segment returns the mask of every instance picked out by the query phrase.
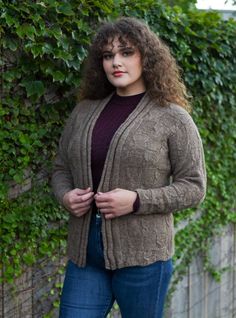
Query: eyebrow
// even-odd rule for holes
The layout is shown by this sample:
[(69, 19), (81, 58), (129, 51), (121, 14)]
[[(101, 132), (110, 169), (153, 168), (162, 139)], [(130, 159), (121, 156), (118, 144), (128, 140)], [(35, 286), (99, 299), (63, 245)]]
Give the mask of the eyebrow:
[(122, 50), (128, 49), (133, 50), (136, 48), (129, 46), (124, 46), (126, 47), (121, 47), (121, 51)]
[[(118, 46), (118, 47), (120, 51), (127, 50), (134, 50), (134, 47), (122, 46)], [(111, 53), (113, 49), (109, 49), (111, 50), (107, 49), (101, 52), (104, 54), (105, 53)]]

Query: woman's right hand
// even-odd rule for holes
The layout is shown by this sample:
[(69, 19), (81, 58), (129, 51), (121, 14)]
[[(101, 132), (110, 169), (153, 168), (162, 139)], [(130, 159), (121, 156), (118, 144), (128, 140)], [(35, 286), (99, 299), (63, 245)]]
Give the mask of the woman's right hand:
[(70, 191), (66, 193), (65, 194), (63, 198), (63, 203), (64, 207), (74, 215), (78, 217), (82, 216), (88, 212), (94, 199), (94, 192), (92, 192), (90, 187), (86, 189), (81, 189), (77, 188)]

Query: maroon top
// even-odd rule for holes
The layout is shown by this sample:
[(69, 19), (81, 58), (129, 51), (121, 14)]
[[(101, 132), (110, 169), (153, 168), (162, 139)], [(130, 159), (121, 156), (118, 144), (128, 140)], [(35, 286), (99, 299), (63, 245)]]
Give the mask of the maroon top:
[[(99, 184), (109, 146), (113, 136), (119, 127), (126, 119), (129, 115), (135, 108), (144, 95), (145, 93), (129, 96), (120, 96), (115, 93), (105, 107), (101, 113), (97, 121), (93, 130), (92, 137), (91, 162), (92, 173), (93, 183), (93, 191), (96, 192)], [(134, 205), (134, 210), (137, 210), (139, 202), (138, 198)]]

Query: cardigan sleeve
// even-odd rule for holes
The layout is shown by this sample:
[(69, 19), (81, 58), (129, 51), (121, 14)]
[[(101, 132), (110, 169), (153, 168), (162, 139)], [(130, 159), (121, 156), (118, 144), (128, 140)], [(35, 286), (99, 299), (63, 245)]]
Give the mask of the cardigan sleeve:
[(58, 150), (56, 157), (54, 161), (51, 182), (52, 188), (55, 196), (59, 203), (63, 206), (63, 202), (62, 202), (64, 194), (71, 190), (74, 188), (73, 177), (71, 171), (69, 167), (69, 160), (67, 151), (69, 142), (72, 136), (72, 131), (74, 119), (75, 119), (78, 106), (74, 108), (71, 114), (67, 120), (61, 136), (59, 142)]
[(196, 206), (203, 201), (206, 191), (206, 174), (203, 148), (201, 139), (198, 130), (191, 117), (188, 115), (184, 117), (184, 121), (177, 121), (171, 134), (168, 139), (169, 156), (172, 172), (172, 182), (168, 185), (163, 187), (151, 189), (136, 189), (140, 200), (140, 205), (136, 214), (171, 213), (177, 211)]

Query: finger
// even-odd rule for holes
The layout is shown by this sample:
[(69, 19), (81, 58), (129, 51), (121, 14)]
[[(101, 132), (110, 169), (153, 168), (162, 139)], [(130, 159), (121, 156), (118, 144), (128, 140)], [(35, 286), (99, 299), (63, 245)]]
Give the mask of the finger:
[(88, 212), (89, 208), (84, 208), (77, 210), (71, 212), (76, 216), (78, 217), (82, 216)]
[(113, 213), (113, 210), (110, 208), (101, 208), (103, 209), (99, 208), (100, 212), (104, 214)]
[(88, 211), (89, 209), (89, 207), (85, 207), (81, 208), (78, 210), (80, 214), (82, 214)]
[(89, 200), (77, 203), (75, 203), (71, 205), (71, 209), (76, 210), (87, 207), (91, 207), (90, 206), (93, 201), (93, 198), (90, 198)]
[(91, 191), (91, 187), (89, 187), (85, 189), (76, 188), (75, 191), (76, 189), (75, 193), (79, 195), (82, 195), (87, 193)]
[(115, 216), (114, 215), (110, 213), (111, 214), (106, 214), (104, 215), (105, 219), (113, 219)]
[(110, 195), (108, 194), (96, 194), (94, 197), (97, 203), (98, 202), (110, 202), (112, 199)]
[(104, 208), (112, 208), (112, 206), (107, 202), (96, 202), (96, 205), (99, 209)]
[(79, 195), (77, 195), (72, 198), (71, 197), (70, 203), (73, 204), (78, 203), (78, 204), (82, 202), (84, 202), (91, 199), (93, 200), (94, 192), (89, 192), (89, 193), (81, 195), (77, 196)]
[(88, 200), (94, 197), (94, 192), (90, 192), (86, 194), (80, 196), (81, 200), (82, 202), (83, 200), (83, 202)]

